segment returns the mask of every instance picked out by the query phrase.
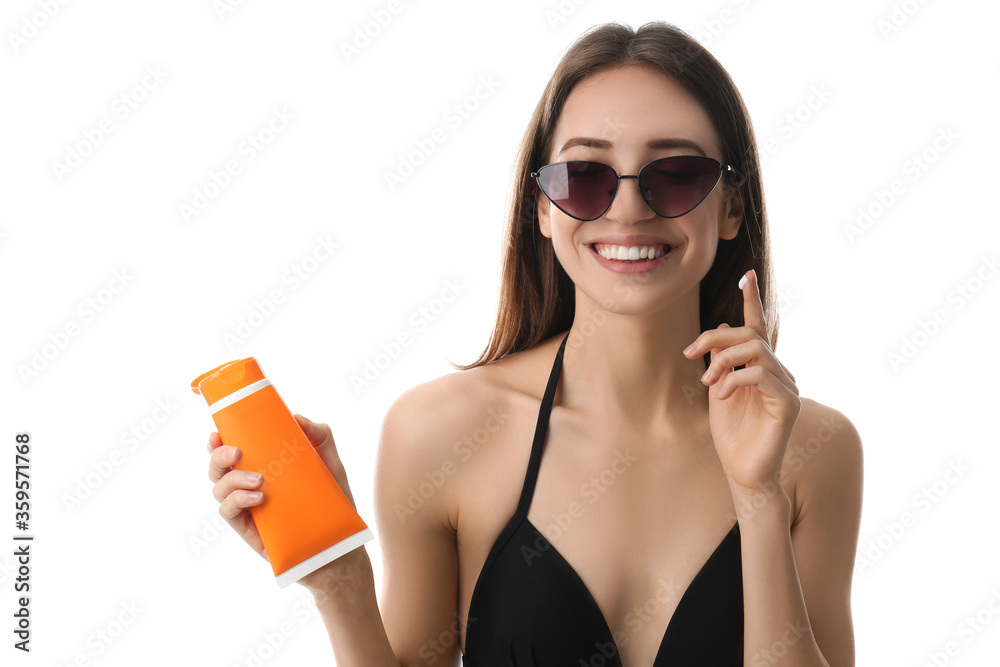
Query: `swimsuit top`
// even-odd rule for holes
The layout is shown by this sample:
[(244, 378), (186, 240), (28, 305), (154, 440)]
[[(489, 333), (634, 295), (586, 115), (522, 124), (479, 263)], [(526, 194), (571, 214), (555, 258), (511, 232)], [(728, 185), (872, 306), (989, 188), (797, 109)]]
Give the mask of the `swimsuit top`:
[[(526, 476), (516, 511), (496, 540), (484, 564), (472, 594), (466, 628), (466, 652), (462, 657), (463, 667), (622, 667), (616, 640), (594, 597), (573, 568), (526, 517), (535, 484), (567, 336), (558, 349), (541, 404)], [(743, 666), (743, 597), (740, 536), (738, 521), (721, 541), (681, 597), (667, 627), (652, 667), (683, 665), (738, 667)]]

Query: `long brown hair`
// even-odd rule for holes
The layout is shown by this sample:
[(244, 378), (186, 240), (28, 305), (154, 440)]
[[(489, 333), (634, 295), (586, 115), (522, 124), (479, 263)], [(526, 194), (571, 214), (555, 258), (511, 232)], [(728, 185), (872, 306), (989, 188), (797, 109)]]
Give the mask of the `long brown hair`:
[(648, 22), (635, 31), (627, 25), (612, 23), (592, 27), (573, 43), (558, 64), (537, 105), (518, 150), (515, 182), (504, 242), (501, 289), (497, 318), (488, 346), (471, 365), (450, 364), (459, 370), (468, 370), (526, 349), (572, 326), (575, 308), (575, 287), (556, 257), (551, 240), (538, 232), (535, 218), (536, 186), (530, 175), (548, 155), (559, 115), (572, 89), (590, 74), (629, 65), (644, 65), (663, 73), (683, 87), (701, 103), (720, 138), (725, 163), (738, 165), (748, 177), (741, 187), (745, 212), (736, 238), (720, 240), (714, 263), (700, 284), (700, 324), (703, 331), (716, 328), (724, 322), (733, 327), (743, 326), (743, 293), (733, 289), (742, 275), (752, 267), (758, 278), (770, 347), (777, 349), (778, 316), (759, 162), (751, 119), (737, 88), (724, 68), (703, 46), (679, 28), (663, 22)]

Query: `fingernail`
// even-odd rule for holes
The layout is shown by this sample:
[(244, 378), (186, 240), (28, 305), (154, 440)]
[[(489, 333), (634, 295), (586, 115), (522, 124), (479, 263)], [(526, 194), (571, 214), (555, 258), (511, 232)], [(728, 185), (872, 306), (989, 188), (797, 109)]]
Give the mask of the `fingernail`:
[(684, 350), (684, 354), (689, 354), (695, 350), (697, 346), (697, 343), (692, 343)]
[(748, 280), (746, 274), (744, 274), (741, 278), (738, 285), (739, 289), (743, 290)]
[(253, 484), (257, 483), (261, 478), (261, 473), (251, 473), (247, 475), (247, 481)]
[(237, 454), (237, 448), (233, 447), (228, 451), (227, 456), (230, 459), (235, 459)]

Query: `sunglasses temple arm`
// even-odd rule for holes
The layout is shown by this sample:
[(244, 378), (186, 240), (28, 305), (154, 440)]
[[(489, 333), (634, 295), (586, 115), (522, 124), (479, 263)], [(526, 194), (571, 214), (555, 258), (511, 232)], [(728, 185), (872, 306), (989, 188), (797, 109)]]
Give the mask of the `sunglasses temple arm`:
[(737, 180), (737, 186), (741, 186), (747, 179), (746, 175), (743, 171), (736, 167), (732, 165), (725, 165), (723, 169), (732, 173), (736, 176)]

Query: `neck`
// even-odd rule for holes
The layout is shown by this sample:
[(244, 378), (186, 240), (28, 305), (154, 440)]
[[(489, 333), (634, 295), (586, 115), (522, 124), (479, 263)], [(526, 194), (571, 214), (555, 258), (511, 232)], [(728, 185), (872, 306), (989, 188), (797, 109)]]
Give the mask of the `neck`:
[(564, 352), (561, 387), (563, 402), (591, 415), (638, 426), (679, 431), (691, 424), (692, 415), (707, 412), (708, 387), (699, 381), (707, 366), (702, 357), (688, 359), (682, 351), (701, 334), (697, 285), (664, 309), (647, 315), (623, 315), (601, 308), (577, 291), (576, 311)]

